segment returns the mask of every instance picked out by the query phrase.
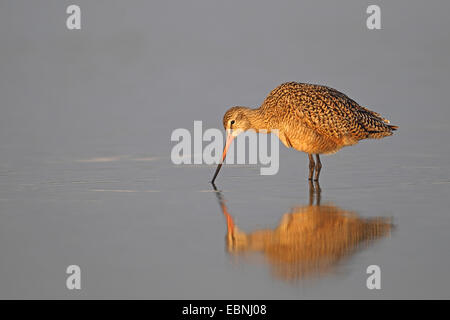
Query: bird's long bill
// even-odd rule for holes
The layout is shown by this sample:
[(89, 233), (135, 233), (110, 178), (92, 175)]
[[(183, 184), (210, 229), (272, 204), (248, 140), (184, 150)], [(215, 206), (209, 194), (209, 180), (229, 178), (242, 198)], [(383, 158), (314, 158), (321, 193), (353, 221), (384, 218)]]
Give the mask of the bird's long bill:
[(212, 180), (211, 182), (214, 184), (214, 182), (221, 168), (226, 157), (226, 154), (234, 138), (235, 137), (231, 134), (231, 130), (229, 133), (228, 131), (226, 143), (224, 148), (221, 162), (218, 165)]

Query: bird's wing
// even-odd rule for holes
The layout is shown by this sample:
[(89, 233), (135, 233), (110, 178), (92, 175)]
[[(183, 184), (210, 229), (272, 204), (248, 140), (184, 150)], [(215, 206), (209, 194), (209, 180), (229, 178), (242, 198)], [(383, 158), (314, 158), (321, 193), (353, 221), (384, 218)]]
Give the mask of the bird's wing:
[(318, 85), (302, 84), (290, 84), (290, 90), (281, 92), (283, 93), (279, 96), (278, 104), (289, 105), (288, 109), (292, 109), (306, 126), (328, 137), (335, 138), (341, 138), (346, 136), (350, 136), (359, 139), (370, 137), (375, 137), (389, 135), (395, 127), (387, 125), (389, 121), (383, 118), (377, 113), (361, 106), (353, 100), (344, 94), (332, 88)]

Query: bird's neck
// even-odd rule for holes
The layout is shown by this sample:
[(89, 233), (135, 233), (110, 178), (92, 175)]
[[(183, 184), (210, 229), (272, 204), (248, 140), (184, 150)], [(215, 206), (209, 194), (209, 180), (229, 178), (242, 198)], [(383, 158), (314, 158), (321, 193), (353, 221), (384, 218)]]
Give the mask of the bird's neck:
[(247, 117), (250, 123), (250, 127), (253, 129), (258, 132), (261, 130), (265, 130), (270, 131), (270, 129), (266, 121), (266, 119), (259, 108), (255, 109), (247, 108), (245, 114)]

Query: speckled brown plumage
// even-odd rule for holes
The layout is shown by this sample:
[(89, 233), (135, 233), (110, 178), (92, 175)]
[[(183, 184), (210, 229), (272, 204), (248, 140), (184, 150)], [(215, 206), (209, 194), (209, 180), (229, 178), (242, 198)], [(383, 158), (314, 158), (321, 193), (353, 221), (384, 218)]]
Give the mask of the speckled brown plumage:
[[(310, 154), (310, 179), (312, 179), (312, 171), (316, 170), (316, 179), (317, 181), (321, 166), (319, 154), (327, 154), (334, 153), (343, 147), (355, 144), (360, 140), (369, 138), (376, 139), (392, 135), (398, 127), (390, 124), (388, 120), (384, 118), (379, 114), (360, 105), (346, 95), (332, 88), (321, 85), (292, 82), (288, 82), (281, 85), (272, 90), (258, 109), (252, 109), (244, 107), (233, 107), (226, 112), (223, 119), (224, 128), (234, 130), (239, 129), (243, 131), (250, 129), (273, 131), (277, 129), (278, 136), (285, 145)], [(316, 153), (316, 164), (311, 156)]]
[(309, 153), (329, 153), (337, 151), (340, 147), (353, 144), (362, 139), (369, 138), (379, 138), (390, 135), (397, 127), (389, 125), (389, 121), (383, 118), (378, 114), (361, 106), (344, 94), (332, 88), (325, 86), (292, 82), (281, 85), (274, 89), (264, 101), (260, 109), (268, 120), (271, 127), (281, 127), (291, 142), (296, 139), (301, 139), (297, 128), (303, 126), (308, 130), (314, 131), (323, 138), (331, 140), (337, 146), (328, 146), (326, 142), (324, 147), (313, 146)]

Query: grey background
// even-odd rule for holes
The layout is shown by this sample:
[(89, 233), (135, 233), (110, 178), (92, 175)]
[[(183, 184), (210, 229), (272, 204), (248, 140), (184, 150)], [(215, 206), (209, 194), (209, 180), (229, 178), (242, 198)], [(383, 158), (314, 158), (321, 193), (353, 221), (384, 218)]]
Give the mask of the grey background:
[[(65, 27), (67, 1), (42, 1), (0, 0), (0, 298), (370, 298), (450, 298), (449, 266), (449, 133), (450, 28), (449, 1), (76, 1), (82, 11), (82, 30), (69, 32)], [(269, 265), (260, 260), (233, 259), (224, 251), (226, 225), (209, 182), (214, 169), (209, 166), (174, 166), (170, 160), (170, 136), (174, 128), (192, 129), (194, 120), (204, 120), (204, 128), (220, 127), (224, 111), (235, 104), (258, 107), (270, 90), (286, 80), (330, 85), (390, 119), (401, 128), (395, 136), (378, 141), (368, 141), (325, 158), (322, 179), (323, 199), (364, 216), (392, 216), (398, 228), (393, 234), (346, 260), (336, 274), (292, 284), (271, 277)], [(295, 205), (307, 205), (306, 155), (280, 147), (281, 165), (279, 175), (260, 177), (256, 167), (224, 167), (217, 181), (240, 228), (248, 231), (276, 226), (282, 215)], [(382, 268), (382, 290), (376, 292), (365, 289), (365, 267), (376, 263)], [(77, 263), (82, 269), (82, 290), (75, 292), (65, 289), (65, 267)], [(367, 30), (365, 10), (369, 4), (381, 5), (382, 30)]]

